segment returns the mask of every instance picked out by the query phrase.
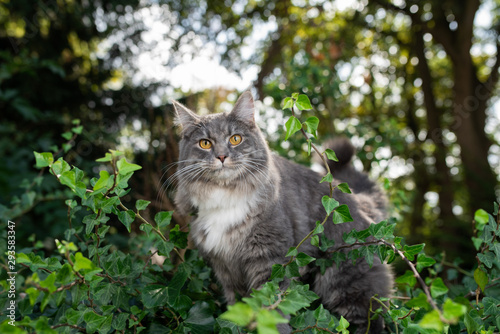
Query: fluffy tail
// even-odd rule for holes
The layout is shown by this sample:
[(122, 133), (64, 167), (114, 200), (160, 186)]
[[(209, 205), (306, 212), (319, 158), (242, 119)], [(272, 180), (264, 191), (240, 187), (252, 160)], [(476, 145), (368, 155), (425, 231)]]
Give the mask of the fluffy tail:
[(385, 212), (387, 204), (386, 196), (382, 190), (376, 183), (369, 179), (368, 174), (358, 171), (352, 166), (351, 161), (355, 153), (355, 148), (348, 138), (337, 138), (330, 144), (328, 146), (335, 151), (339, 162), (336, 162), (329, 160), (329, 167), (334, 178), (342, 182), (346, 182), (354, 193), (367, 196), (378, 210), (382, 213)]

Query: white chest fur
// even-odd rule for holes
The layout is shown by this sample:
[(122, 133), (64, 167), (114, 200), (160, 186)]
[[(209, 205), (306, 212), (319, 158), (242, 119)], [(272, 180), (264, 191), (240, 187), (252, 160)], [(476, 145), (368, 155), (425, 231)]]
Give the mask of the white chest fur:
[(257, 196), (255, 192), (248, 193), (244, 193), (240, 191), (221, 188), (213, 188), (205, 194), (198, 194), (192, 197), (193, 205), (198, 208), (197, 218), (193, 221), (192, 226), (193, 237), (196, 244), (204, 250), (210, 252), (227, 254), (240, 240), (229, 232), (235, 227), (245, 222), (252, 209), (254, 209), (257, 203)]

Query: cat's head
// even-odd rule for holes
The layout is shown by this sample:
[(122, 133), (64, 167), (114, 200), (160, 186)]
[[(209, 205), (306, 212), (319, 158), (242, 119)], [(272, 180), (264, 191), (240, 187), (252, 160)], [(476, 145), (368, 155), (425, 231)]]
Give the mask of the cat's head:
[(251, 92), (246, 90), (240, 97), (231, 112), (206, 115), (201, 117), (181, 104), (174, 102), (178, 125), (182, 128), (181, 139), (179, 146), (179, 168), (177, 172), (177, 177), (180, 183), (213, 183), (226, 186), (246, 186), (250, 185), (257, 186), (266, 179), (269, 160), (269, 150), (261, 132), (255, 122), (254, 115), (255, 111), (253, 98)]

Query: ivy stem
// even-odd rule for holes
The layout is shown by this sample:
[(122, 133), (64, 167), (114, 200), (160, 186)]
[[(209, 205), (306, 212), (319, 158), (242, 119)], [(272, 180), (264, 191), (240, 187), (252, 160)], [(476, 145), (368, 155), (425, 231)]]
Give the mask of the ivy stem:
[[(321, 158), (326, 169), (328, 174), (331, 174), (331, 171), (328, 165), (327, 159), (325, 158), (324, 154), (319, 151), (319, 150), (312, 142), (305, 131), (302, 126), (300, 130), (306, 140), (310, 142), (311, 146), (314, 150)], [(332, 183), (332, 182), (329, 183), (330, 191), (330, 197), (333, 197), (333, 193), (334, 187)], [(295, 109), (295, 103), (294, 103), (291, 108), (292, 116), (297, 118), (295, 115), (294, 107)]]
[(388, 242), (382, 239), (381, 242), (386, 245), (392, 248), (403, 260), (410, 268), (414, 274), (414, 276), (418, 281), (427, 297), (427, 300), (434, 310), (438, 312), (440, 319), (445, 323), (450, 322), (444, 318), (441, 311), (436, 304), (433, 299), (430, 292), (429, 288), (416, 269), (415, 265), (409, 260), (406, 257), (401, 250), (397, 249), (395, 245)]

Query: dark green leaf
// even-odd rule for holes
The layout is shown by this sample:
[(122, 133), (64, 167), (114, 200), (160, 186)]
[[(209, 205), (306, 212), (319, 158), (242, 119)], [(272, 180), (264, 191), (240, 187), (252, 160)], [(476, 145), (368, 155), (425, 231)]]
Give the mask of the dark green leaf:
[(169, 236), (170, 241), (174, 243), (174, 245), (180, 249), (183, 249), (187, 247), (188, 241), (188, 236), (189, 232), (186, 232), (180, 231), (180, 227), (177, 223), (176, 226), (170, 231)]
[(341, 192), (346, 193), (352, 193), (347, 183), (342, 183), (337, 186), (337, 187)]
[(478, 253), (477, 256), (478, 258), (486, 267), (491, 269), (495, 260), (495, 255), (491, 252), (487, 251), (486, 253), (482, 254), (483, 253)]
[(300, 275), (299, 271), (299, 267), (296, 261), (294, 261), (285, 267), (285, 273), (286, 277), (291, 278), (295, 277), (299, 277)]
[(141, 211), (146, 209), (147, 207), (151, 202), (151, 201), (144, 200), (140, 199), (141, 200), (137, 200), (135, 206), (138, 211)]
[(344, 205), (341, 205), (333, 212), (332, 217), (333, 221), (335, 224), (339, 224), (353, 221), (353, 219), (351, 215), (349, 209), (347, 205), (343, 204)]
[(163, 212), (159, 212), (155, 215), (154, 219), (157, 224), (158, 228), (163, 228), (169, 225), (170, 224), (173, 212), (169, 211), (161, 211)]
[(215, 321), (212, 310), (210, 309), (210, 305), (206, 302), (197, 302), (189, 311), (187, 318), (185, 320), (186, 325), (188, 325), (192, 333), (207, 333), (212, 331)]
[(484, 313), (485, 315), (489, 315), (496, 316), (500, 314), (500, 308), (496, 305), (500, 305), (500, 301), (492, 297), (486, 297), (482, 300), (484, 307)]
[(295, 256), (299, 253), (298, 252), (296, 248), (297, 247), (290, 247), (286, 255), (285, 255), (286, 257)]
[(306, 254), (301, 252), (296, 257), (297, 262), (299, 266), (304, 266), (315, 260), (316, 259)]
[(131, 210), (126, 210), (128, 211), (119, 211), (118, 213), (118, 217), (121, 223), (122, 222), (124, 224), (130, 234), (131, 230), (131, 225), (133, 221), (134, 221), (136, 216), (135, 212)]
[(284, 278), (285, 274), (285, 268), (283, 265), (279, 264), (274, 264), (272, 267), (271, 280), (276, 279), (280, 279)]
[(168, 294), (167, 287), (157, 284), (153, 284), (145, 287), (142, 291), (141, 295), (143, 304), (147, 308), (152, 308), (161, 306), (162, 307), (167, 304), (168, 300)]

